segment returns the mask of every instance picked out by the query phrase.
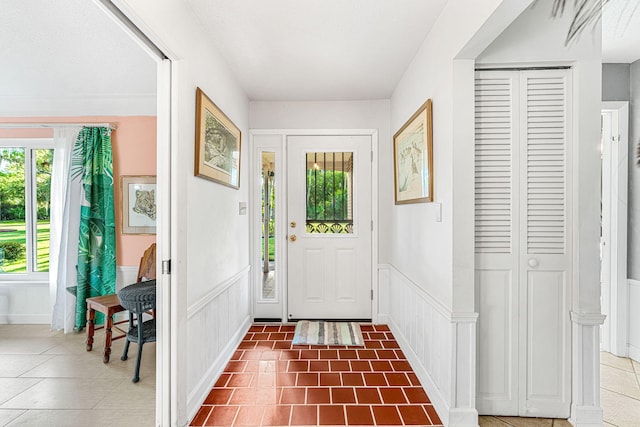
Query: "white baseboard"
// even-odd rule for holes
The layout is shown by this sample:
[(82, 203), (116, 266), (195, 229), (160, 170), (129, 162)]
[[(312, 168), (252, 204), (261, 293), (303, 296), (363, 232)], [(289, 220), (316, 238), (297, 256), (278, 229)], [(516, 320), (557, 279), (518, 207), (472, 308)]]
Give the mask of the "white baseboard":
[(2, 314), (0, 317), (0, 324), (51, 324), (51, 314)]
[(454, 409), (450, 411), (449, 422), (447, 425), (450, 427), (478, 427), (478, 413), (476, 409), (472, 408), (467, 409)]
[(628, 349), (628, 357), (640, 363), (640, 348), (636, 346), (629, 344)]
[(573, 426), (578, 427), (602, 427), (603, 412), (601, 407), (583, 406), (578, 406), (572, 405), (571, 413), (574, 414), (568, 420)]

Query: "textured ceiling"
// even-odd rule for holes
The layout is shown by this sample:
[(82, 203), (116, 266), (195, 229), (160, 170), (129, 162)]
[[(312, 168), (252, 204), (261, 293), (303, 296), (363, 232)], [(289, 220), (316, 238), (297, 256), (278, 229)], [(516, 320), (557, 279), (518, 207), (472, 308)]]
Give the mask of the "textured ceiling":
[[(447, 0), (182, 0), (191, 9), (211, 36), (211, 42), (221, 52), (251, 100), (324, 100), (385, 99), (389, 97)], [(91, 0), (0, 0), (0, 53), (2, 60), (0, 71), (0, 102), (3, 116), (11, 100), (17, 98), (40, 98), (73, 100), (80, 107), (90, 98), (124, 99), (133, 96), (146, 96), (153, 104), (156, 83), (155, 62)], [(640, 59), (640, 0), (611, 0), (603, 12), (603, 61), (608, 62), (631, 62)]]
[(603, 62), (611, 62), (632, 63), (640, 58), (640, 0), (611, 0), (603, 7), (602, 31)]
[(251, 100), (330, 100), (385, 99), (389, 97), (440, 13), (447, 0), (234, 0), (186, 0), (211, 36), (212, 41), (223, 55)]
[(87, 97), (118, 97), (134, 95), (156, 96), (156, 63), (108, 16), (93, 1), (83, 0), (52, 1), (48, 0), (2, 0), (0, 11), (0, 55), (2, 62), (0, 69), (0, 99), (16, 97), (33, 98), (78, 98), (78, 103), (87, 102)]

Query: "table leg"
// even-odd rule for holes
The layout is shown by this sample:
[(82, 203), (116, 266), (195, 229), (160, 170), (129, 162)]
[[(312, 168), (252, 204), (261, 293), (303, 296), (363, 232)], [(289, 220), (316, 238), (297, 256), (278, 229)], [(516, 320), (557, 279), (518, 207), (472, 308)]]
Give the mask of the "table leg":
[(112, 339), (112, 333), (113, 319), (111, 315), (107, 315), (105, 318), (105, 346), (103, 359), (103, 363), (108, 363), (110, 358)]
[(87, 332), (86, 351), (91, 351), (94, 339), (93, 339), (95, 327), (94, 328), (95, 314), (95, 309), (91, 308), (88, 308), (87, 313)]

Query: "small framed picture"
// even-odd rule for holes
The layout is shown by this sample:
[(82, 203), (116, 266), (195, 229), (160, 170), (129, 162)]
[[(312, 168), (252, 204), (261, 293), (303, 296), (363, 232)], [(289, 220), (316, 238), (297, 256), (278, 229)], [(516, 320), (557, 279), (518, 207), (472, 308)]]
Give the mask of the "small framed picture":
[(433, 198), (434, 179), (433, 174), (432, 121), (432, 102), (429, 98), (410, 118), (393, 137), (394, 155), (395, 204), (402, 204), (432, 202)]
[(195, 176), (205, 178), (239, 190), (241, 148), (241, 131), (206, 95), (201, 89), (197, 87), (196, 100), (196, 126), (195, 149)]
[(122, 205), (122, 230), (123, 234), (156, 234), (156, 215), (157, 211), (156, 194), (156, 176), (121, 176)]

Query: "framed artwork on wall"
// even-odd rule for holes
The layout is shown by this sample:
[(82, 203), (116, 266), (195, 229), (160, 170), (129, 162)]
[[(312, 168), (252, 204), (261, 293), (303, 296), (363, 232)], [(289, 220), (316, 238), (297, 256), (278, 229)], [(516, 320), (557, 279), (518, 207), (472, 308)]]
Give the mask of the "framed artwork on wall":
[(156, 176), (121, 176), (121, 183), (122, 205), (122, 230), (123, 234), (156, 234)]
[(402, 204), (432, 202), (434, 183), (433, 175), (432, 120), (432, 100), (428, 99), (397, 132), (393, 137), (394, 161), (395, 204)]
[(241, 131), (206, 95), (201, 89), (197, 87), (196, 100), (196, 126), (195, 149), (195, 176), (205, 178), (239, 190), (241, 147)]

